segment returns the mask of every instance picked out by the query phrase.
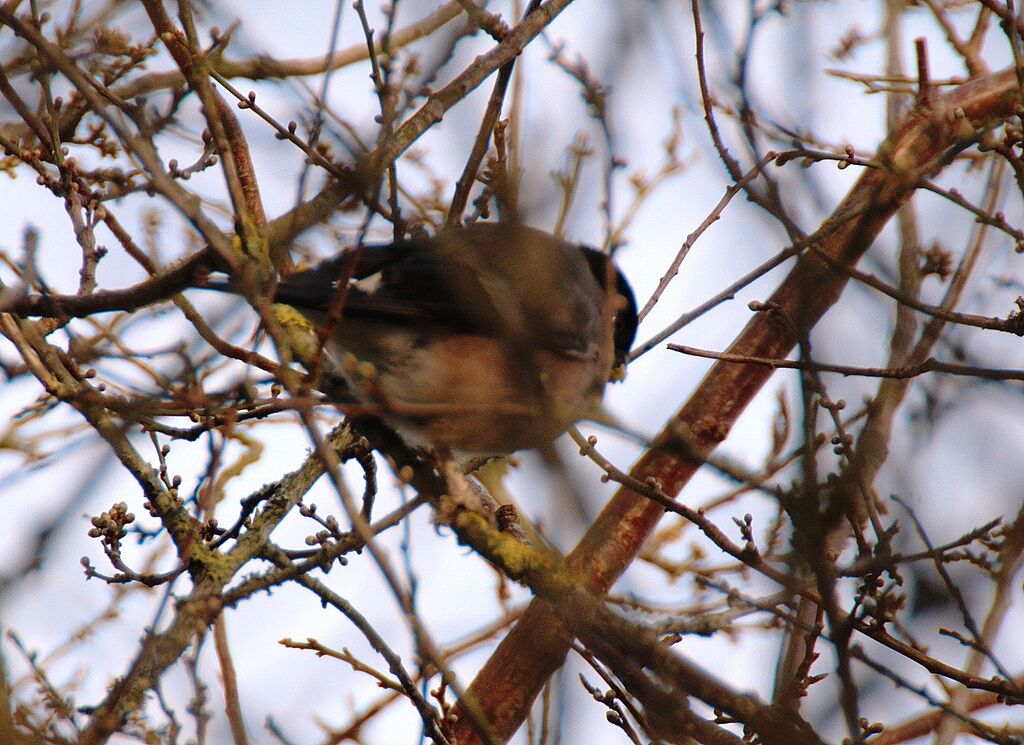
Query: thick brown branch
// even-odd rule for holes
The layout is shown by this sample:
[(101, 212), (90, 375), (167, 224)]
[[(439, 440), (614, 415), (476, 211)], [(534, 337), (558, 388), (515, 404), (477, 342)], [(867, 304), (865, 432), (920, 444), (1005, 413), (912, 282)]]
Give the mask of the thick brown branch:
[(214, 255), (210, 248), (204, 248), (180, 263), (155, 276), (123, 289), (100, 291), (85, 295), (28, 295), (7, 287), (7, 296), (0, 295), (0, 312), (6, 312), (25, 317), (77, 318), (103, 312), (120, 311), (133, 311), (154, 303), (166, 300), (190, 286), (195, 284), (198, 277), (209, 271)]
[[(1012, 113), (1020, 95), (1013, 69), (974, 80), (946, 94), (933, 96), (927, 109), (915, 109), (879, 149), (876, 160), (884, 167), (866, 171), (834, 212), (809, 239), (829, 261), (812, 252), (804, 255), (764, 306), (773, 310), (756, 314), (728, 349), (726, 354), (781, 359), (795, 346), (798, 331), (805, 334), (838, 299), (849, 278), (833, 264), (855, 265), (897, 209), (910, 198), (921, 179), (934, 175), (945, 163), (949, 150), (974, 138), (975, 128)], [(698, 463), (681, 455), (686, 452), (710, 453), (727, 436), (733, 424), (771, 376), (773, 369), (716, 362), (686, 404), (670, 419), (649, 451), (635, 464), (630, 474), (639, 481), (655, 480), (666, 494), (677, 495), (697, 470)], [(470, 690), (500, 736), (509, 737), (522, 722), (539, 689), (563, 661), (571, 638), (549, 606), (536, 599), (475, 679)], [(620, 488), (570, 556), (596, 592), (605, 592), (627, 567), (664, 513), (664, 507), (625, 488)], [(460, 720), (459, 742), (477, 742), (468, 723)]]

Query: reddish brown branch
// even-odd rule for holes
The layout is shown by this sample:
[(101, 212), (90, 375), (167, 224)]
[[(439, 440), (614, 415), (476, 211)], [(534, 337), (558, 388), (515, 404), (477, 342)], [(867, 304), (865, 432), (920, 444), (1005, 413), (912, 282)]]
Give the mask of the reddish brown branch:
[[(933, 95), (927, 108), (917, 107), (880, 147), (876, 159), (882, 167), (865, 172), (830, 218), (808, 239), (828, 260), (813, 252), (804, 255), (763, 307), (770, 309), (755, 315), (725, 353), (765, 358), (783, 358), (796, 344), (797, 333), (806, 333), (838, 299), (849, 277), (835, 265), (853, 265), (862, 257), (886, 223), (911, 196), (922, 179), (932, 176), (945, 164), (950, 150), (974, 139), (976, 126), (1011, 114), (1019, 98), (1015, 72), (1010, 70), (973, 80), (948, 93)], [(655, 480), (666, 494), (677, 495), (697, 470), (699, 460), (685, 457), (686, 452), (708, 454), (724, 440), (735, 421), (772, 375), (773, 369), (716, 362), (686, 404), (670, 419), (649, 451), (635, 464), (630, 474), (640, 481)], [(536, 599), (475, 679), (469, 690), (500, 736), (509, 737), (523, 721), (538, 691), (563, 661), (572, 639), (549, 606)], [(630, 563), (664, 513), (664, 507), (624, 487), (612, 499), (569, 557), (595, 592), (605, 592)], [(460, 720), (457, 730), (460, 743), (478, 743), (467, 720)]]

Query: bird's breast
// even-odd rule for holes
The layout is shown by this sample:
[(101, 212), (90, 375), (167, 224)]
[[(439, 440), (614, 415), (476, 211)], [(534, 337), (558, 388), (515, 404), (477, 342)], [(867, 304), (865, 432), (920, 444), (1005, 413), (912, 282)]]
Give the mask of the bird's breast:
[(353, 387), (366, 402), (380, 406), (382, 417), (413, 445), (445, 449), (462, 454), (497, 454), (546, 445), (573, 423), (593, 411), (609, 375), (612, 361), (608, 350), (599, 348), (566, 354), (545, 350), (526, 351), (508, 340), (454, 332), (438, 333), (413, 328), (398, 330), (391, 324), (344, 322), (343, 348), (332, 351), (332, 357), (347, 353), (374, 364), (372, 380), (353, 381)]

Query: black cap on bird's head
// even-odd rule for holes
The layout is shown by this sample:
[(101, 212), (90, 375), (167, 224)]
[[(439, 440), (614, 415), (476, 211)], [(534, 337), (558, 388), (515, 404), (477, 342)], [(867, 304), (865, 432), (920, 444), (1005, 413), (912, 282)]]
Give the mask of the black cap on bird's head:
[(592, 272), (603, 290), (607, 291), (607, 285), (610, 273), (609, 266), (614, 273), (614, 279), (618, 296), (622, 298), (624, 306), (618, 309), (615, 315), (613, 336), (616, 368), (625, 365), (638, 328), (638, 310), (634, 294), (625, 276), (608, 255), (588, 246), (581, 246), (589, 263)]

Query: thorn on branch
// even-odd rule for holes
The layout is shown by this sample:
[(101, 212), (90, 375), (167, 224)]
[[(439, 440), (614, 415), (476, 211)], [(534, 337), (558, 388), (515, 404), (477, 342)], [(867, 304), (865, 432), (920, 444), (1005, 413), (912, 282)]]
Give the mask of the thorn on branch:
[(931, 100), (932, 86), (930, 82), (928, 67), (927, 45), (925, 37), (918, 37), (915, 41), (915, 48), (917, 60), (918, 80), (919, 89), (918, 92), (918, 105), (925, 107), (929, 107)]

